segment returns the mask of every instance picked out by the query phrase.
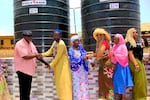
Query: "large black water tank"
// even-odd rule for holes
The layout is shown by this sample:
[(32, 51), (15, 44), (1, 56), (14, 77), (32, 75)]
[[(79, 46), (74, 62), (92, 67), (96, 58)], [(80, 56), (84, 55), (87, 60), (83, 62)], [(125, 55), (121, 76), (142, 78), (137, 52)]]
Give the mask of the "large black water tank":
[(33, 33), (33, 42), (35, 43), (39, 50), (44, 52), (45, 51), (49, 48), (53, 40), (52, 37), (53, 31), (54, 29), (58, 29), (62, 30), (63, 33), (62, 34), (63, 39), (67, 45), (68, 41), (69, 23), (69, 1), (67, 0), (14, 0), (14, 15), (15, 37), (16, 41), (20, 39), (22, 37), (21, 32), (24, 30), (31, 30)]
[(137, 28), (139, 31), (140, 25), (140, 19), (139, 4), (139, 0), (82, 0), (81, 4), (82, 8), (81, 10), (82, 12), (82, 22), (83, 38), (84, 48), (85, 46), (86, 50), (94, 50), (95, 48), (95, 40), (93, 39), (92, 32), (93, 32), (95, 28), (99, 27), (104, 28), (112, 35), (118, 33), (125, 34), (127, 30), (128, 29), (132, 27)]

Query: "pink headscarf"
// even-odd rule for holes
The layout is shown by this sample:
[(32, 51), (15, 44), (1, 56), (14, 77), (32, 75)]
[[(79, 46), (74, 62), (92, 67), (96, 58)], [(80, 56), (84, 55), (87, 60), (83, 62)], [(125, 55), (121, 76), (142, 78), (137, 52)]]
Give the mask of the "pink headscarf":
[(118, 62), (118, 63), (124, 67), (126, 67), (128, 64), (128, 52), (127, 48), (125, 44), (125, 41), (122, 35), (120, 34), (116, 34), (115, 37), (117, 37), (119, 39), (119, 43), (118, 44), (114, 44), (112, 50), (112, 51), (114, 55), (115, 56), (111, 57), (112, 62), (115, 64)]

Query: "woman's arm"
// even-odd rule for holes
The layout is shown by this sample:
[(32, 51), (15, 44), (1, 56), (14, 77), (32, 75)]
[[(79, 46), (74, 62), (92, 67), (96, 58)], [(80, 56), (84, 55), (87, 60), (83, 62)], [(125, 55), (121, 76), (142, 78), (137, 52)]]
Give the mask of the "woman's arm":
[(98, 60), (103, 59), (101, 58), (105, 55), (104, 54), (106, 48), (105, 45), (102, 45), (98, 51), (96, 55), (96, 60)]
[(135, 58), (132, 50), (129, 50), (128, 52), (130, 61), (134, 64), (136, 72), (137, 71), (139, 71), (139, 65), (136, 60)]

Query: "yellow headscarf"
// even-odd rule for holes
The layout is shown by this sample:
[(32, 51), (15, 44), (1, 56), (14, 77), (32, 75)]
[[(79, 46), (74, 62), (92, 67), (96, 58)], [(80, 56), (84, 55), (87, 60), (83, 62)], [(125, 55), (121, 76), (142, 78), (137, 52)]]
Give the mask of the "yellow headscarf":
[(93, 33), (93, 36), (96, 41), (98, 41), (97, 36), (97, 34), (104, 34), (106, 39), (107, 39), (109, 42), (111, 38), (109, 34), (105, 29), (101, 28), (96, 28)]

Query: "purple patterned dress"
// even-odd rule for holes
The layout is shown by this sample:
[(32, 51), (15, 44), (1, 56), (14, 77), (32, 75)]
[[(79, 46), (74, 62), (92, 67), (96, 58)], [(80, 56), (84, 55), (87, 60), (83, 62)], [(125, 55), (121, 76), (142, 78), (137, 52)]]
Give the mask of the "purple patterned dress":
[(80, 45), (79, 50), (75, 50), (71, 47), (69, 50), (70, 63), (71, 65), (72, 75), (73, 91), (73, 100), (90, 100), (89, 90), (88, 85), (88, 69), (87, 64), (89, 64), (85, 61), (83, 59), (86, 54), (85, 50), (84, 50)]

